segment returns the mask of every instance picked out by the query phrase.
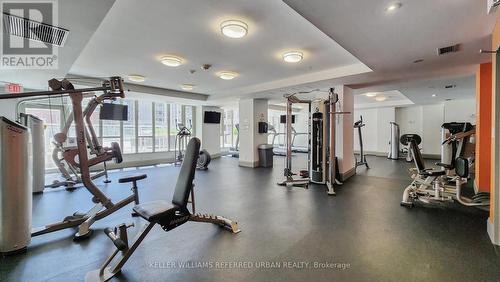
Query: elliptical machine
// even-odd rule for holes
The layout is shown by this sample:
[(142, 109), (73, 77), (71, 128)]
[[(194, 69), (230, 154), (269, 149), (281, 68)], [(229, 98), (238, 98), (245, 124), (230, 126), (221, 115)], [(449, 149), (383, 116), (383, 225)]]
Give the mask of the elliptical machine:
[[(185, 124), (176, 122), (176, 124), (178, 131), (175, 138), (174, 148), (175, 152), (174, 159), (174, 166), (180, 166), (184, 158), (184, 153), (183, 149), (187, 148), (188, 143), (192, 137), (191, 135), (192, 123), (190, 119), (189, 121), (190, 127), (188, 128)], [(202, 170), (208, 169), (208, 166), (211, 161), (211, 157), (207, 150), (203, 149), (199, 152), (196, 168)]]
[(354, 123), (354, 128), (356, 129), (357, 127), (358, 131), (359, 140), (360, 152), (360, 157), (359, 162), (355, 156), (356, 164), (356, 168), (359, 166), (365, 165), (368, 170), (370, 168), (366, 160), (366, 155), (365, 157), (363, 146), (362, 131), (362, 127), (366, 126), (365, 125), (365, 123), (363, 123), (363, 119), (361, 115), (360, 116), (360, 120), (359, 120)]

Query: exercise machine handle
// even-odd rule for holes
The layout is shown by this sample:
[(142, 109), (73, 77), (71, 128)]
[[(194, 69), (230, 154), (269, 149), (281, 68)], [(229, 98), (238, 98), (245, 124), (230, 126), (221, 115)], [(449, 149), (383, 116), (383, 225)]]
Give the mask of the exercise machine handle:
[(104, 229), (104, 233), (109, 237), (118, 250), (122, 251), (126, 249), (127, 249), (127, 243), (125, 243), (122, 239), (117, 237), (115, 232), (113, 228), (109, 228), (109, 227)]

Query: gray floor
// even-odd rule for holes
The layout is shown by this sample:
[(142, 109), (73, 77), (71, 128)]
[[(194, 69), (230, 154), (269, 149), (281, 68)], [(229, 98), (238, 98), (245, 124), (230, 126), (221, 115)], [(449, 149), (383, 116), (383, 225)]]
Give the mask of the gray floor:
[[(237, 219), (242, 229), (240, 234), (235, 235), (208, 224), (190, 222), (166, 234), (158, 226), (147, 238), (126, 265), (118, 279), (126, 281), (350, 281), (500, 281), (500, 252), (490, 242), (486, 232), (486, 214), (473, 210), (457, 208), (446, 209), (417, 207), (410, 210), (399, 206), (402, 191), (409, 182), (406, 162), (374, 157), (367, 158), (372, 169), (358, 168), (358, 174), (339, 188), (335, 197), (327, 196), (323, 187), (313, 185), (307, 190), (298, 188), (288, 189), (275, 184), (281, 177), (283, 159), (276, 156), (274, 169), (246, 169), (237, 166), (237, 159), (223, 158), (213, 161), (208, 171), (198, 171), (196, 177), (197, 209)], [(85, 273), (98, 267), (112, 250), (112, 244), (101, 231), (106, 227), (125, 222), (133, 222), (140, 227), (142, 220), (129, 218), (130, 209), (126, 208), (95, 224), (96, 233), (90, 240), (77, 243), (72, 241), (73, 230), (66, 230), (34, 238), (27, 253), (1, 259), (0, 281), (82, 281)], [(102, 188), (115, 200), (129, 193), (128, 185), (117, 184), (116, 179), (126, 174), (147, 173), (149, 178), (141, 182), (140, 193), (142, 201), (171, 198), (178, 168), (170, 166), (163, 166), (111, 173), (112, 183)], [(73, 192), (51, 191), (34, 198), (33, 226), (61, 219), (64, 215), (91, 207), (87, 191), (79, 189)], [(345, 267), (330, 268), (314, 267), (314, 262), (343, 263)], [(266, 262), (279, 264), (280, 268), (257, 267)], [(182, 262), (191, 262), (191, 268), (180, 268)], [(236, 267), (222, 262), (248, 263)], [(200, 267), (203, 262), (210, 267)]]

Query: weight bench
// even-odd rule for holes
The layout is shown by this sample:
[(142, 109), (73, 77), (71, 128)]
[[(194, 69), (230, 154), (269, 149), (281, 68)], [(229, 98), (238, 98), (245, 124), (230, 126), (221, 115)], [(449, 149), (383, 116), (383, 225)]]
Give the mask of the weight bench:
[[(189, 221), (213, 223), (227, 229), (233, 233), (240, 233), (237, 223), (221, 216), (196, 214), (194, 208), (194, 195), (193, 184), (198, 156), (200, 149), (200, 140), (197, 138), (192, 138), (188, 143), (187, 147), (175, 188), (173, 197), (171, 202), (159, 200), (136, 205), (133, 209), (136, 214), (147, 221), (130, 246), (128, 242), (127, 229), (133, 225), (121, 224), (113, 228), (107, 228), (103, 231), (112, 241), (116, 248), (112, 255), (104, 262), (100, 269), (87, 273), (85, 281), (107, 281), (120, 272), (123, 266), (155, 225), (159, 224), (164, 231), (169, 231)], [(127, 180), (135, 182), (145, 177), (138, 176), (136, 177), (128, 177)], [(113, 266), (108, 267), (119, 253), (119, 256)], [(192, 204), (192, 211), (189, 210), (187, 206), (190, 201)]]

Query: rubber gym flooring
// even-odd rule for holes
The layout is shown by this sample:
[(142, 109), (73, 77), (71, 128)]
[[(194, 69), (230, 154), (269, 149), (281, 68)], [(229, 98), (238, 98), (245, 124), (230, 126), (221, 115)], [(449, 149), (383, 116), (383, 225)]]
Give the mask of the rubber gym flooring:
[[(235, 235), (210, 224), (189, 222), (170, 232), (165, 232), (156, 226), (131, 258), (114, 281), (398, 281), (498, 281), (500, 276), (500, 250), (491, 244), (486, 231), (487, 213), (455, 207), (446, 209), (417, 207), (410, 209), (399, 207), (402, 191), (411, 182), (406, 169), (410, 166), (403, 161), (391, 161), (381, 157), (367, 157), (372, 169), (358, 168), (358, 174), (337, 190), (337, 196), (327, 196), (324, 187), (312, 185), (308, 190), (297, 188), (289, 189), (275, 185), (281, 178), (283, 159), (276, 156), (274, 169), (251, 169), (238, 167), (236, 159), (225, 157), (213, 161), (208, 171), (198, 171), (196, 175), (196, 204), (199, 212), (220, 214), (238, 221), (243, 232)], [(72, 241), (74, 230), (65, 230), (33, 238), (27, 253), (0, 259), (0, 281), (82, 281), (88, 271), (98, 268), (113, 250), (112, 242), (101, 232), (104, 228), (124, 222), (134, 222), (137, 226), (129, 230), (132, 237), (143, 223), (141, 219), (131, 217), (128, 207), (94, 224), (95, 233), (90, 240), (76, 243)], [(104, 185), (98, 180), (103, 190), (115, 201), (129, 194), (129, 185), (116, 183), (121, 176), (140, 173), (148, 173), (148, 178), (139, 183), (141, 201), (160, 199), (170, 200), (179, 168), (170, 165), (111, 172), (112, 184)], [(33, 225), (37, 226), (59, 220), (77, 210), (84, 211), (91, 206), (89, 194), (84, 188), (73, 192), (54, 190), (34, 197)]]

